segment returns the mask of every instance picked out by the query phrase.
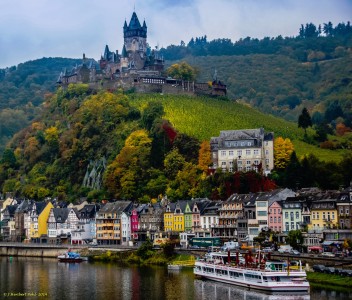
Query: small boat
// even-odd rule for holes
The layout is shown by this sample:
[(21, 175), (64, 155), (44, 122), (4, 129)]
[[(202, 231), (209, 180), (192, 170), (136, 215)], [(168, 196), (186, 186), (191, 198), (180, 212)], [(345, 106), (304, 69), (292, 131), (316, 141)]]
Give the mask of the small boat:
[(169, 271), (170, 270), (174, 271), (178, 270), (177, 271), (182, 269), (182, 266), (181, 265), (173, 264), (168, 264), (167, 266)]
[(231, 261), (232, 254), (223, 252), (216, 252), (210, 253), (203, 259), (195, 262), (194, 273), (197, 276), (216, 281), (245, 287), (251, 289), (260, 290), (272, 293), (283, 293), (287, 292), (304, 293), (309, 293), (310, 286), (306, 278), (306, 273), (301, 267), (297, 270), (291, 270), (289, 261), (287, 262), (270, 260), (259, 253), (259, 257), (253, 258), (250, 253), (246, 253), (244, 262), (240, 260), (238, 252), (235, 261)]
[(60, 262), (78, 263), (80, 262), (88, 260), (86, 257), (81, 257), (79, 253), (70, 251), (67, 251), (67, 252), (63, 254), (58, 256), (59, 263)]

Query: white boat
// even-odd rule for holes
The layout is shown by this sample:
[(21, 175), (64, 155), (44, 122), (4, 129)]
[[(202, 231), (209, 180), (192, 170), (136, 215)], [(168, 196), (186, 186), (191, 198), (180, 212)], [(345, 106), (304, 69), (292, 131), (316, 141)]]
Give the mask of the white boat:
[(258, 290), (270, 292), (293, 292), (308, 293), (310, 288), (309, 283), (306, 278), (306, 274), (301, 265), (299, 269), (290, 270), (289, 266), (289, 262), (275, 261), (265, 260), (265, 258), (261, 259), (259, 252), (259, 259), (254, 259), (248, 254), (245, 255), (245, 262), (241, 262), (240, 255), (236, 254), (235, 260), (230, 259), (234, 256), (229, 253), (219, 252), (214, 252), (207, 255), (204, 260), (199, 260), (195, 262), (194, 273), (195, 275), (212, 280), (236, 285)]

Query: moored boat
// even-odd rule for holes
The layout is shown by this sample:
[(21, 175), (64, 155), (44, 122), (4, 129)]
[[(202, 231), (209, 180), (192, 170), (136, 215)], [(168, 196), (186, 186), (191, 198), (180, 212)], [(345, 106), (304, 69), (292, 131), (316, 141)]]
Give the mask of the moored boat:
[(85, 257), (81, 257), (81, 255), (79, 253), (70, 251), (68, 251), (63, 254), (58, 256), (58, 258), (59, 262), (63, 262), (78, 263), (87, 260), (87, 258)]
[(290, 270), (289, 262), (275, 261), (268, 260), (259, 253), (259, 258), (253, 259), (250, 254), (246, 254), (244, 262), (239, 259), (239, 254), (236, 255), (235, 261), (231, 261), (231, 255), (225, 253), (217, 252), (208, 254), (205, 259), (196, 261), (193, 274), (212, 280), (232, 284), (258, 290), (270, 292), (293, 292), (308, 293), (310, 287), (306, 277), (306, 273), (301, 267), (297, 270)]

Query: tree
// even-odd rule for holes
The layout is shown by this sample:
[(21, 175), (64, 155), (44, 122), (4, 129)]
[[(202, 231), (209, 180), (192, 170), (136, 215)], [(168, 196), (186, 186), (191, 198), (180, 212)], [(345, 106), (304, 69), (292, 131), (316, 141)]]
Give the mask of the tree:
[(148, 102), (142, 113), (142, 115), (141, 122), (143, 127), (148, 130), (151, 130), (153, 125), (154, 121), (158, 119), (161, 119), (164, 114), (164, 110), (163, 106), (161, 102)]
[(274, 140), (274, 163), (275, 169), (281, 170), (285, 169), (288, 164), (290, 160), (291, 155), (294, 150), (294, 148), (293, 144), (290, 139), (286, 138), (286, 139), (279, 137)]
[(307, 128), (312, 126), (312, 123), (310, 115), (307, 109), (307, 108), (304, 107), (301, 114), (298, 119), (298, 126), (299, 128), (303, 128), (305, 131), (305, 135), (307, 134), (306, 131)]
[(198, 163), (198, 167), (205, 173), (207, 173), (208, 170), (211, 163), (212, 163), (211, 156), (210, 142), (207, 140), (206, 140), (201, 143), (199, 151)]
[(173, 180), (176, 176), (178, 172), (182, 169), (185, 163), (185, 160), (183, 156), (179, 153), (178, 149), (174, 149), (168, 153), (165, 157), (164, 162), (164, 170), (165, 174), (169, 180)]
[(299, 230), (292, 230), (290, 231), (289, 231), (288, 235), (286, 239), (286, 240), (292, 248), (297, 249), (303, 244), (303, 236), (301, 231)]
[(197, 73), (196, 69), (191, 66), (185, 62), (181, 62), (181, 63), (174, 64), (170, 66), (167, 70), (167, 74), (172, 77), (176, 79), (180, 79), (188, 81), (192, 81), (195, 80)]

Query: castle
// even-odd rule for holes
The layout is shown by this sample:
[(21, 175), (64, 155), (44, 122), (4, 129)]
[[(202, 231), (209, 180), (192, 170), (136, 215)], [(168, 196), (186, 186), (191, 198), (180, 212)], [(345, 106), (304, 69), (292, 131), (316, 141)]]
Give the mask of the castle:
[(136, 13), (134, 11), (128, 26), (125, 20), (123, 28), (124, 42), (121, 54), (117, 50), (114, 52), (110, 51), (108, 45), (105, 46), (104, 53), (98, 62), (92, 59), (87, 59), (83, 53), (82, 64), (75, 67), (70, 71), (66, 69), (60, 73), (57, 84), (64, 87), (71, 83), (87, 83), (93, 88), (103, 88), (111, 90), (122, 88), (126, 90), (133, 89), (139, 92), (151, 92), (181, 94), (205, 94), (217, 96), (222, 96), (226, 95), (226, 86), (215, 77), (212, 84), (191, 82), (171, 78), (164, 75), (164, 59), (157, 48), (152, 50), (147, 43), (147, 26), (145, 20), (141, 25)]

